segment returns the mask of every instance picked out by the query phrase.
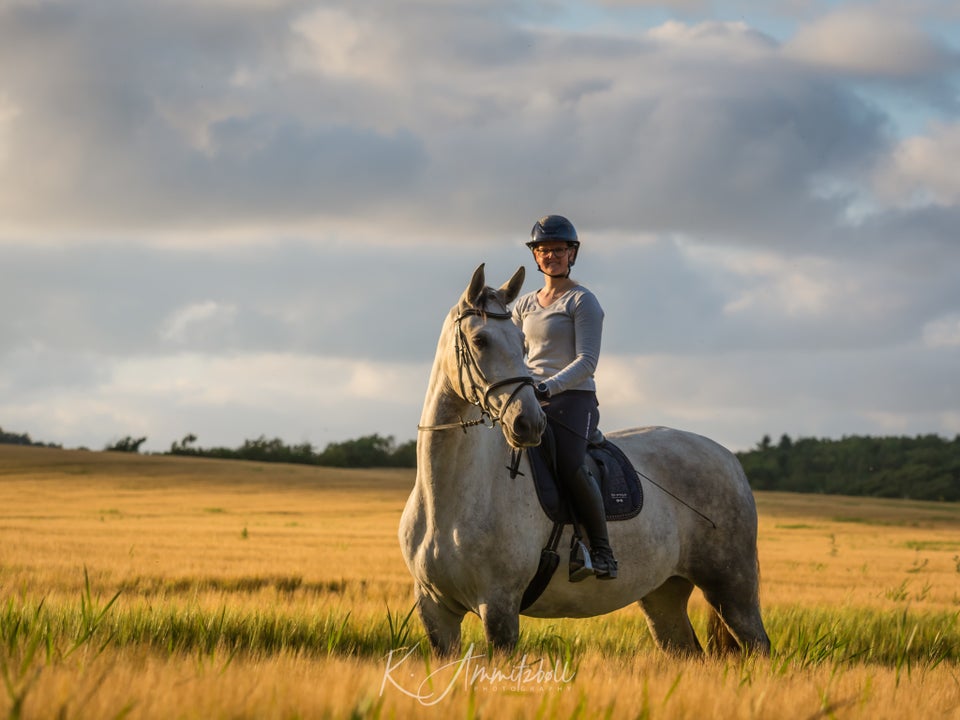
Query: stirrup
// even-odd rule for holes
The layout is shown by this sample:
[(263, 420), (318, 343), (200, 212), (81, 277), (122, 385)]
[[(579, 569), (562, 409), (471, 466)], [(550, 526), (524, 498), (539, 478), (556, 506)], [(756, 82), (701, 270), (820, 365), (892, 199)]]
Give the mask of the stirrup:
[(579, 582), (595, 574), (595, 571), (590, 554), (585, 544), (580, 540), (574, 540), (571, 549), (569, 568), (569, 582)]

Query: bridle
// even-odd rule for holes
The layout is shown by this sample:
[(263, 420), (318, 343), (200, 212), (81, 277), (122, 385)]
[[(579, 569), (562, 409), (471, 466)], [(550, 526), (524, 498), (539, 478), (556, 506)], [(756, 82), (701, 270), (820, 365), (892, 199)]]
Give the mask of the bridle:
[[(474, 316), (497, 320), (513, 320), (510, 312), (490, 312), (473, 307), (462, 310), (455, 320), (454, 349), (457, 360), (457, 373), (460, 396), (469, 403), (478, 407), (482, 413), (478, 419), (467, 421), (461, 418), (459, 422), (425, 426), (418, 424), (418, 431), (432, 431), (461, 428), (465, 433), (467, 428), (480, 425), (492, 428), (501, 420), (507, 408), (525, 386), (534, 386), (534, 379), (529, 375), (510, 377), (489, 383), (485, 377), (463, 331), (462, 323), (465, 318)], [(490, 400), (491, 393), (512, 383), (517, 385), (497, 412), (493, 407)]]

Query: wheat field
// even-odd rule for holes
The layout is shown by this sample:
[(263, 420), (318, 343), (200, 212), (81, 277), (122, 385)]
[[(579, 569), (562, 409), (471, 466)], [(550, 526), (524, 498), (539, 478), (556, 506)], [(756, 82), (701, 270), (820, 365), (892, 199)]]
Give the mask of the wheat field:
[[(586, 620), (521, 620), (521, 645), (512, 657), (487, 655), (478, 619), (467, 618), (463, 656), (443, 663), (428, 656), (420, 623), (412, 614), (412, 587), (395, 539), (400, 513), (414, 478), (411, 470), (353, 470), (0, 446), (0, 712), (10, 718), (697, 718), (960, 718), (960, 505), (758, 492), (762, 604), (774, 651), (770, 658), (677, 659), (656, 651), (637, 607)], [(695, 627), (705, 626), (704, 602), (696, 593), (690, 605)]]

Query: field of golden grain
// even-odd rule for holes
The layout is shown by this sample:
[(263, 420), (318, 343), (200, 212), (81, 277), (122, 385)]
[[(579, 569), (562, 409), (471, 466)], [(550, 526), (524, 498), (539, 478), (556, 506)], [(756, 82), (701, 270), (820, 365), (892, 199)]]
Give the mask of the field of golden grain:
[[(395, 539), (398, 520), (414, 474), (407, 470), (364, 471), (0, 446), (0, 713), (10, 718), (531, 718), (960, 718), (960, 505), (759, 492), (762, 605), (775, 650), (771, 658), (678, 659), (663, 656), (652, 646), (641, 612), (635, 607), (590, 620), (522, 620), (521, 648), (511, 657), (486, 655), (478, 620), (467, 618), (463, 657), (444, 665), (421, 651), (424, 636), (412, 609), (412, 588)], [(706, 623), (703, 601), (695, 594), (691, 610), (698, 629)]]

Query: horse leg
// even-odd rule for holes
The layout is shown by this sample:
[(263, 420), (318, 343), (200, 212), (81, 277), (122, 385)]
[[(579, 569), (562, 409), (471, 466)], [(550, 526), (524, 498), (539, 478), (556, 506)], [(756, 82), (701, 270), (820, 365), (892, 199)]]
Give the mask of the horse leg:
[(694, 586), (691, 582), (678, 576), (670, 578), (659, 587), (639, 600), (639, 604), (646, 614), (648, 625), (656, 643), (663, 651), (685, 655), (700, 655), (704, 651), (691, 625), (687, 610), (687, 603)]
[(442, 656), (450, 656), (459, 654), (461, 643), (461, 626), (464, 614), (452, 611), (423, 591), (421, 587), (417, 584), (416, 592), (418, 611), (422, 622), (426, 630), (431, 647), (436, 654)]
[(506, 608), (501, 604), (482, 603), (480, 607), (480, 615), (484, 628), (487, 642), (493, 646), (495, 650), (510, 653), (515, 647), (519, 638), (519, 613), (517, 607)]
[(704, 596), (716, 613), (710, 620), (710, 637), (707, 648), (713, 653), (735, 652), (742, 649), (768, 656), (770, 652), (770, 642), (763, 625), (755, 585), (751, 589), (748, 582), (742, 586), (703, 588)]

